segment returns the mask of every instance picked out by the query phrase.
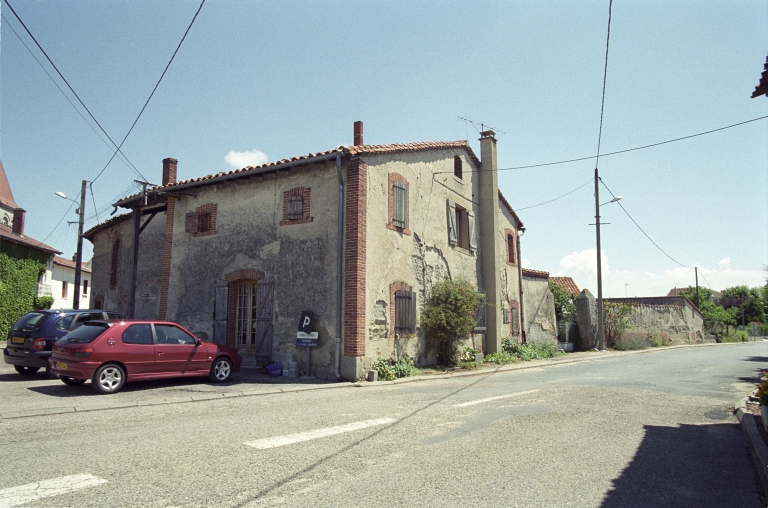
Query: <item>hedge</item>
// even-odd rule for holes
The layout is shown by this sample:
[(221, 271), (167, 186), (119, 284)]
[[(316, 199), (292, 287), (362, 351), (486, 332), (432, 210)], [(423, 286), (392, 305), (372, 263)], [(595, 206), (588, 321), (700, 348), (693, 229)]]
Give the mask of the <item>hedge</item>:
[(23, 315), (33, 309), (36, 295), (36, 287), (39, 276), (45, 272), (51, 254), (3, 240), (0, 244), (0, 340), (5, 340), (12, 324)]

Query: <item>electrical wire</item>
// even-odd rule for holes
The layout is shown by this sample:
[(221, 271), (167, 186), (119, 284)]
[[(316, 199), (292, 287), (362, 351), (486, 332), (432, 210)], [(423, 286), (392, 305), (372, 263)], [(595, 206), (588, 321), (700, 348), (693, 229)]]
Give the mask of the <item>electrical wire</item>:
[[(106, 131), (83, 102), (57, 67), (25, 24), (18, 15), (8, 0), (4, 0), (6, 4), (19, 22), (36, 45), (56, 71), (59, 76), (64, 82), (77, 99), (78, 101), (112, 144), (117, 147), (117, 151), (114, 153), (120, 152), (120, 145), (118, 147)], [(131, 164), (132, 169), (142, 178), (146, 180), (144, 176)], [(110, 160), (114, 159), (115, 155), (114, 154)]]
[(585, 182), (585, 183), (574, 189), (565, 194), (553, 199), (534, 205), (521, 208), (517, 208), (516, 211), (519, 211), (533, 208), (547, 204), (556, 201), (573, 193), (587, 185), (593, 182), (593, 178), (589, 177), (591, 178)]
[[(667, 257), (674, 262), (680, 266), (689, 269), (693, 270), (694, 268), (683, 264), (673, 258), (668, 254), (648, 235), (623, 206), (617, 199), (616, 203), (621, 207), (624, 212), (649, 241), (661, 252)], [(600, 182), (612, 196), (615, 200), (616, 197), (603, 181), (602, 178), (598, 178)]]
[[(132, 131), (142, 115), (173, 61), (202, 8), (206, 0), (202, 0), (201, 4), (192, 19), (178, 45), (153, 89), (139, 113), (117, 149), (118, 152)], [(96, 181), (106, 169), (114, 158), (114, 153), (113, 155), (104, 167), (92, 181), (92, 183)], [(140, 177), (145, 181), (147, 181), (145, 177)]]
[[(638, 147), (600, 154), (599, 157), (604, 157), (635, 151), (654, 147), (675, 142), (689, 139), (732, 128), (768, 118), (768, 115), (748, 120), (698, 133)], [(577, 162), (594, 159), (595, 155), (552, 162), (504, 168), (499, 168), (495, 171), (503, 171), (543, 167)], [(491, 170), (483, 170), (480, 169), (468, 171), (472, 173)], [(446, 172), (440, 172), (434, 174), (449, 173), (453, 173), (448, 171)]]
[(98, 223), (99, 222), (98, 215), (99, 212), (98, 211), (96, 208), (95, 198), (93, 192), (92, 186), (92, 182), (90, 183), (89, 184), (89, 188), (91, 193), (93, 205), (95, 211), (97, 222)]
[(602, 94), (598, 141), (595, 165), (596, 169), (598, 166), (599, 160), (604, 111), (605, 95), (607, 76), (608, 58), (609, 50), (610, 32), (612, 9), (612, 0), (609, 0), (609, 12), (607, 32), (605, 56), (604, 73)]
[[(77, 113), (89, 127), (105, 145), (110, 151), (112, 148), (87, 119), (62, 89), (36, 56), (4, 15), (0, 15), (1, 18), (6, 21), (6, 26), (8, 26), (27, 50), (32, 57), (34, 59), (56, 87)], [(120, 156), (120, 160), (130, 168), (128, 169), (134, 169), (137, 174), (139, 174), (133, 165), (121, 151)]]
[[(41, 241), (41, 243), (45, 243), (45, 242), (55, 231), (64, 219), (69, 212), (71, 211), (72, 207), (75, 203), (74, 202), (69, 205), (69, 207), (65, 213), (62, 217), (47, 236)], [(76, 197), (79, 197), (79, 193), (78, 196)]]

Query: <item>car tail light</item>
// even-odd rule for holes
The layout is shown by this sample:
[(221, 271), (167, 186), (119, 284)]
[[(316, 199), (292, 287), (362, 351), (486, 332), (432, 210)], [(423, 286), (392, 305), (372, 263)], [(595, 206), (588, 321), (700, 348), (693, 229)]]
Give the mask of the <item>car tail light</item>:
[(91, 354), (94, 350), (94, 348), (86, 348), (82, 349), (76, 350), (75, 351), (72, 356), (79, 357), (87, 357), (91, 355)]
[(35, 350), (40, 351), (44, 350), (46, 346), (46, 342), (44, 338), (35, 338), (32, 344), (32, 350)]

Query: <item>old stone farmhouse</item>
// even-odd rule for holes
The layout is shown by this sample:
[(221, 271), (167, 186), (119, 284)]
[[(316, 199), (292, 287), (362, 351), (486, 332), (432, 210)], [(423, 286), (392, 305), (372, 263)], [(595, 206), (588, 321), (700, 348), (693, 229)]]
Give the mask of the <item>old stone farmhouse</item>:
[(519, 255), (519, 235), (524, 230), (522, 222), (499, 191), (496, 170), (496, 139), (492, 130), (481, 133), (479, 159), (466, 141), (363, 145), (362, 122), (355, 123), (355, 145), (177, 182), (177, 160), (164, 159), (161, 185), (118, 201), (117, 206), (131, 210), (91, 229), (84, 235), (94, 244), (92, 305), (127, 312), (136, 317), (175, 320), (204, 338), (238, 347), (244, 355), (265, 361), (288, 354), (301, 361), (305, 353), (294, 345), (301, 312), (309, 309), (317, 315), (318, 346), (312, 350), (311, 373), (319, 377), (356, 379), (364, 376), (373, 360), (408, 354), (420, 365), (430, 362), (419, 327), (419, 315), (433, 284), (444, 278), (468, 280), (486, 294), (485, 317), (472, 341), (487, 353), (499, 350), (503, 335), (524, 341), (525, 322), (521, 322), (524, 295)]

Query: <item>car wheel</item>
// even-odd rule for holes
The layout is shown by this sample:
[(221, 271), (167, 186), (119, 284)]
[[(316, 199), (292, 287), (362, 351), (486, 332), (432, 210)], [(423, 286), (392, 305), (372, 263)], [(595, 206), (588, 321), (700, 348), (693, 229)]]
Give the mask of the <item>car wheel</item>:
[(87, 381), (84, 379), (79, 379), (68, 377), (62, 377), (64, 376), (60, 377), (60, 378), (63, 383), (69, 386), (77, 386), (81, 385)]
[(57, 379), (61, 377), (57, 374), (53, 373), (51, 368), (50, 364), (47, 364), (45, 370), (49, 378)]
[(102, 366), (96, 371), (92, 380), (92, 384), (94, 388), (98, 393), (107, 394), (115, 393), (121, 389), (125, 382), (125, 371), (119, 365), (110, 363)]
[(219, 357), (214, 361), (210, 371), (209, 378), (214, 382), (225, 382), (231, 377), (233, 366), (231, 360), (225, 357)]
[(14, 365), (15, 370), (20, 374), (30, 376), (35, 374), (39, 369), (38, 367), (28, 367), (26, 366)]

